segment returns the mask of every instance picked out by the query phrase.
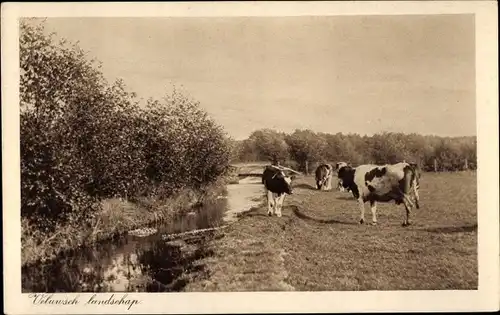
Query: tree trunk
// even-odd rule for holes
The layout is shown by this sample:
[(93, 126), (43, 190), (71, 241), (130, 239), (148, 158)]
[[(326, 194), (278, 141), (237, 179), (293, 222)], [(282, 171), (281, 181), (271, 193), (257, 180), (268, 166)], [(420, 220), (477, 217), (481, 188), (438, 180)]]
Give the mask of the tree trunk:
[(434, 172), (438, 172), (438, 165), (436, 157), (434, 160)]
[(306, 159), (305, 164), (305, 171), (306, 175), (309, 175), (309, 163)]
[(468, 170), (468, 160), (469, 159), (465, 158), (464, 165), (464, 169), (467, 170)]

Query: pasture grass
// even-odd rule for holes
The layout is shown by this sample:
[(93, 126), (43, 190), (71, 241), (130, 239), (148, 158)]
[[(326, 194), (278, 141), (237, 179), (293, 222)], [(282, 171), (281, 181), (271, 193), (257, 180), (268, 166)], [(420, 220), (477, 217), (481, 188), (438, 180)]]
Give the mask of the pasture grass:
[[(223, 237), (213, 240), (209, 245), (215, 254), (205, 259), (209, 276), (191, 283), (184, 289), (189, 291), (314, 290), (423, 290), (446, 289), (477, 289), (478, 274), (477, 263), (477, 208), (476, 175), (471, 172), (454, 173), (423, 173), (420, 191), (421, 208), (412, 212), (410, 227), (402, 227), (404, 207), (389, 203), (378, 203), (378, 225), (359, 225), (359, 212), (357, 203), (350, 193), (335, 191), (328, 192), (315, 190), (313, 176), (298, 178), (295, 182), (294, 195), (285, 197), (283, 217), (268, 217), (264, 206), (243, 215), (241, 219), (223, 231)], [(371, 212), (367, 202), (365, 213), (366, 222), (371, 223)]]
[(58, 223), (54, 233), (47, 234), (37, 229), (25, 218), (21, 218), (21, 266), (38, 262), (43, 262), (54, 258), (61, 252), (72, 250), (125, 233), (134, 229), (173, 219), (175, 215), (191, 209), (193, 205), (215, 197), (222, 192), (223, 186), (220, 181), (201, 191), (186, 189), (172, 197), (163, 200), (154, 197), (142, 198), (134, 202), (118, 199), (108, 199), (101, 202), (99, 211), (91, 222), (84, 222), (90, 224), (90, 228), (83, 228), (82, 222), (76, 222), (72, 224), (62, 224)]

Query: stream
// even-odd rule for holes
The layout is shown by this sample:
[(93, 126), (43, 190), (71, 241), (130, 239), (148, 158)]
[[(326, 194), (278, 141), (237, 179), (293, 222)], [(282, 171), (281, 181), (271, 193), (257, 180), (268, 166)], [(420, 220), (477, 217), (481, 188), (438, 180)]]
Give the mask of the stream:
[(178, 233), (214, 228), (228, 224), (237, 219), (237, 214), (260, 204), (263, 188), (259, 177), (247, 177), (239, 180), (238, 184), (227, 184), (225, 194), (183, 215), (179, 215), (172, 222), (164, 222), (151, 227), (157, 232), (150, 235), (138, 235), (131, 233), (62, 255), (51, 261), (23, 267), (22, 272), (22, 293), (33, 292), (169, 292), (181, 291), (188, 282), (192, 274), (208, 276), (204, 266), (199, 260), (212, 254), (205, 244), (216, 235), (210, 231), (200, 233), (186, 234), (176, 237)]

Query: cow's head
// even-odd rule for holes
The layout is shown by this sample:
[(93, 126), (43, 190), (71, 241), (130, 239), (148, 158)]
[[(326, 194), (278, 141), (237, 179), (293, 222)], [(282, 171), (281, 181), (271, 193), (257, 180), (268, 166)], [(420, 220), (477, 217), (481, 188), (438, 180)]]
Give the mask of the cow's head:
[(339, 182), (345, 188), (351, 188), (354, 184), (354, 175), (355, 169), (350, 166), (345, 165), (347, 166), (343, 166), (338, 170), (338, 174)]
[(294, 175), (290, 176), (288, 176), (282, 171), (281, 171), (276, 175), (276, 179), (278, 179), (279, 183), (279, 185), (284, 189), (281, 189), (283, 192), (290, 195), (293, 194), (292, 182), (295, 178), (295, 176)]
[(336, 162), (335, 168), (336, 170), (340, 170), (343, 166), (344, 167), (349, 165), (345, 162), (338, 162), (337, 164)]
[(273, 192), (282, 194), (280, 193), (292, 194), (293, 190), (291, 184), (295, 177), (296, 176), (287, 176), (284, 171), (271, 167), (266, 167), (266, 168), (263, 174), (262, 181), (265, 185), (267, 189)]

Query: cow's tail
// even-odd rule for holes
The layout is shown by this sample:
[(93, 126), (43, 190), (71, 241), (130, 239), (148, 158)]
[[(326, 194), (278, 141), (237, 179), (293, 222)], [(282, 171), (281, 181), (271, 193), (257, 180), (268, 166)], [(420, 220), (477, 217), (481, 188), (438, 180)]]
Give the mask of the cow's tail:
[[(420, 208), (419, 201), (419, 192), (418, 194), (419, 187), (418, 174), (410, 167), (405, 167), (404, 172), (404, 183), (403, 192), (406, 200), (408, 201), (410, 205), (414, 206), (418, 209)], [(413, 198), (409, 198), (411, 194)]]
[(414, 194), (416, 208), (418, 209), (420, 208), (419, 201), (419, 182), (416, 177), (413, 180), (413, 196)]
[(404, 170), (404, 175), (402, 188), (400, 185), (400, 189), (402, 190), (403, 196), (403, 200), (406, 205), (410, 207), (416, 206), (410, 197), (410, 194), (413, 194), (414, 184), (413, 186), (414, 180), (414, 176), (412, 171), (410, 167), (405, 167)]

